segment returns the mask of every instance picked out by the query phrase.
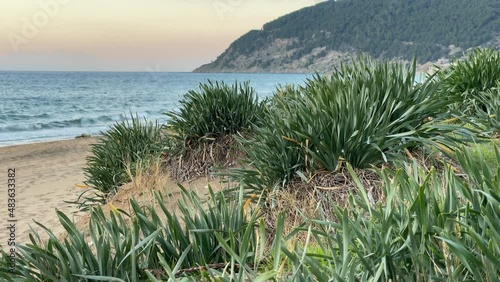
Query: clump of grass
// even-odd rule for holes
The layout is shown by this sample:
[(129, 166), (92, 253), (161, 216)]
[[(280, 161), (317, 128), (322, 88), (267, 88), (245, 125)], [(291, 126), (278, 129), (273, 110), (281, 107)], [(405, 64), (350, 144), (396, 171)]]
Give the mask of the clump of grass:
[[(163, 139), (162, 134), (162, 127), (157, 123), (141, 121), (138, 116), (131, 116), (131, 120), (124, 121), (114, 125), (107, 131), (102, 133), (102, 137), (98, 139), (97, 143), (92, 145), (91, 154), (87, 159), (87, 164), (84, 170), (85, 175), (87, 179), (86, 184), (105, 194), (109, 193), (117, 189), (122, 185), (130, 181), (126, 167), (129, 165), (134, 168), (136, 163), (140, 160), (144, 160), (159, 155), (162, 148), (160, 145)], [(133, 170), (132, 174), (136, 174)]]
[(134, 186), (136, 191), (152, 192), (157, 191), (161, 191), (166, 188), (169, 181), (168, 175), (165, 173), (165, 169), (159, 156), (155, 158), (150, 158), (146, 160), (140, 160), (135, 164), (136, 168), (132, 168), (130, 165), (126, 167), (126, 171), (128, 176), (131, 180), (131, 184)]
[(496, 136), (500, 135), (500, 79), (497, 86), (487, 91), (479, 93), (478, 99), (483, 107), (477, 108), (477, 115), (484, 120), (489, 132)]
[[(254, 137), (243, 141), (248, 165), (253, 166), (255, 170), (240, 170), (236, 174), (248, 183), (262, 182), (264, 186), (283, 185), (300, 172), (308, 178), (317, 171), (324, 170), (332, 172), (341, 168), (346, 161), (357, 168), (364, 168), (386, 162), (401, 155), (402, 149), (422, 145), (440, 146), (445, 148), (456, 146), (464, 136), (458, 131), (459, 127), (454, 125), (441, 126), (438, 122), (450, 115), (442, 111), (455, 101), (452, 96), (442, 97), (436, 94), (437, 86), (429, 81), (433, 78), (416, 85), (415, 78), (416, 74), (415, 61), (409, 68), (399, 64), (379, 63), (366, 59), (361, 59), (350, 65), (344, 65), (328, 77), (316, 75), (313, 79), (308, 80), (304, 87), (282, 89), (273, 99), (265, 123), (255, 129)], [(456, 135), (446, 134), (457, 131)]]
[(250, 133), (255, 125), (260, 123), (263, 117), (264, 106), (263, 102), (259, 102), (254, 89), (250, 87), (248, 81), (242, 84), (236, 83), (228, 85), (223, 82), (209, 82), (205, 84), (201, 84), (198, 91), (193, 90), (188, 92), (180, 102), (180, 107), (178, 111), (172, 111), (166, 114), (170, 119), (169, 123), (170, 129), (174, 132), (173, 136), (177, 142), (172, 145), (170, 150), (172, 154), (166, 159), (171, 169), (170, 173), (173, 178), (179, 181), (186, 181), (203, 175), (207, 175), (212, 168), (232, 165), (241, 155), (239, 148), (234, 140), (235, 135), (245, 136)]
[(158, 191), (164, 192), (167, 187), (170, 180), (164, 164), (163, 159), (159, 156), (151, 156), (144, 160), (140, 159), (133, 164), (126, 164), (124, 169), (129, 181), (120, 186), (119, 189), (115, 189), (106, 193), (100, 192), (93, 189), (89, 189), (80, 194), (78, 198), (74, 201), (69, 201), (65, 203), (76, 205), (78, 211), (84, 211), (88, 212), (93, 206), (105, 203), (116, 204), (116, 202), (128, 202), (128, 199), (139, 196), (149, 202), (154, 202), (154, 193)]
[(240, 84), (236, 83), (229, 85), (223, 82), (215, 82), (209, 81), (205, 84), (200, 84), (198, 91), (192, 90), (187, 93), (180, 102), (179, 110), (170, 112), (166, 114), (170, 119), (169, 124), (182, 140), (192, 143), (203, 139), (221, 137), (227, 135), (236, 134), (250, 130), (253, 126), (261, 120), (262, 114), (262, 103), (258, 101), (255, 91), (247, 82)]
[(464, 113), (475, 115), (478, 108), (486, 111), (486, 106), (485, 101), (480, 99), (480, 93), (487, 91), (497, 86), (500, 81), (500, 52), (489, 49), (477, 49), (472, 52), (462, 61), (454, 62), (448, 69), (439, 70), (437, 78), (442, 87), (440, 90), (441, 96), (445, 97), (450, 95), (459, 97), (460, 101), (453, 106)]
[(491, 167), (495, 167), (497, 163), (496, 162), (495, 148), (499, 146), (500, 146), (500, 139), (492, 139), (488, 142), (478, 143), (474, 144), (470, 144), (470, 148), (471, 154), (474, 159), (484, 159), (485, 162)]
[[(44, 242), (35, 230), (30, 236), (31, 244), (18, 246), (15, 274), (10, 275), (7, 270), (7, 255), (3, 250), (0, 260), (0, 277), (8, 281), (15, 279), (25, 281), (146, 281), (146, 279), (176, 279), (186, 274), (197, 277), (207, 269), (227, 269), (235, 272), (252, 265), (258, 265), (263, 258), (262, 244), (254, 231), (258, 216), (258, 211), (245, 212), (243, 196), (228, 202), (223, 194), (210, 191), (210, 199), (204, 203), (196, 193), (187, 191), (182, 187), (182, 199), (179, 203), (179, 214), (175, 214), (165, 206), (162, 194), (155, 194), (160, 208), (155, 210), (151, 205), (141, 205), (132, 198), (130, 202), (132, 210), (129, 216), (115, 209), (111, 210), (109, 216), (105, 215), (101, 207), (92, 208), (88, 235), (77, 229), (76, 225), (62, 212), (57, 213), (60, 221), (69, 235), (61, 241), (46, 227), (38, 223), (48, 235), (49, 239)], [(236, 259), (236, 266), (230, 264)], [(262, 254), (251, 253), (256, 250)]]

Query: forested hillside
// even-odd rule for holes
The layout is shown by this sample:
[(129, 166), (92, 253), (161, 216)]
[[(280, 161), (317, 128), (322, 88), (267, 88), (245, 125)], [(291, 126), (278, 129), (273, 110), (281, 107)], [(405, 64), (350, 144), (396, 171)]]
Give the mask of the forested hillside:
[(201, 67), (197, 71), (247, 71), (251, 70), (272, 71), (277, 68), (310, 68), (319, 63), (337, 62), (346, 58), (348, 54), (363, 52), (377, 58), (408, 60), (415, 56), (422, 63), (461, 54), (469, 48), (479, 46), (498, 47), (498, 37), (500, 33), (500, 1), (495, 0), (339, 0), (323, 2), (287, 15), (264, 25), (262, 30), (252, 30), (231, 44), (227, 50), (212, 63)]

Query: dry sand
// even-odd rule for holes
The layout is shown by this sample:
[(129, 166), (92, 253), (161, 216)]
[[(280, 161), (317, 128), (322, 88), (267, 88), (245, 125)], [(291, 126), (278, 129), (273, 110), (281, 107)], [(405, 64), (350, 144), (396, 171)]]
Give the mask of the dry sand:
[[(24, 244), (29, 242), (30, 225), (38, 227), (34, 222), (35, 220), (50, 228), (57, 235), (64, 230), (58, 221), (55, 210), (58, 209), (71, 216), (71, 212), (75, 210), (75, 206), (67, 204), (64, 201), (75, 201), (84, 190), (75, 186), (75, 184), (83, 184), (84, 176), (82, 169), (85, 165), (87, 156), (90, 151), (90, 145), (96, 141), (93, 137), (78, 139), (4, 147), (0, 147), (0, 215), (1, 221), (0, 226), (7, 226), (8, 211), (7, 206), (7, 169), (15, 168), (16, 193), (15, 197), (16, 203), (15, 214), (16, 224), (16, 243)], [(6, 228), (0, 228), (0, 245), (5, 246), (10, 232)]]

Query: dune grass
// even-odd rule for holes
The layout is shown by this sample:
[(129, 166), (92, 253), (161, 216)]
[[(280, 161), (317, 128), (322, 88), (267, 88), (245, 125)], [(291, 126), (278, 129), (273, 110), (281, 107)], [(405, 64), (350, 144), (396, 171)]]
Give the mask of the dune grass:
[(486, 92), (497, 86), (500, 81), (500, 52), (490, 49), (476, 49), (472, 52), (470, 52), (464, 60), (454, 62), (449, 68), (440, 70), (438, 74), (437, 78), (441, 87), (440, 93), (442, 97), (453, 96), (460, 98), (460, 102), (455, 104), (454, 107), (464, 113), (471, 115), (476, 115), (478, 108), (485, 111), (487, 104), (480, 98), (481, 92)]
[(201, 83), (198, 90), (192, 90), (185, 94), (178, 110), (165, 113), (170, 118), (169, 127), (174, 134), (169, 135), (170, 139), (169, 150), (166, 160), (170, 169), (170, 176), (179, 181), (189, 181), (209, 173), (215, 167), (225, 167), (234, 165), (240, 154), (238, 146), (233, 136), (245, 136), (252, 134), (254, 126), (262, 122), (264, 107), (264, 101), (258, 101), (255, 91), (248, 82), (229, 85), (223, 82), (215, 82), (209, 81), (205, 83)]
[(160, 143), (162, 139), (162, 126), (157, 123), (143, 121), (137, 116), (131, 115), (131, 119), (114, 125), (107, 131), (102, 133), (102, 137), (98, 139), (97, 143), (92, 145), (91, 154), (87, 159), (87, 164), (84, 170), (87, 185), (105, 194), (112, 192), (122, 185), (130, 181), (129, 177), (126, 170), (127, 165), (134, 168), (137, 161), (141, 160), (145, 160), (150, 157), (156, 157), (162, 150)]
[(165, 113), (170, 119), (169, 124), (172, 130), (185, 142), (195, 142), (202, 139), (208, 139), (250, 131), (254, 124), (258, 124), (262, 116), (263, 107), (261, 102), (258, 101), (255, 91), (247, 82), (242, 84), (237, 82), (231, 85), (221, 82), (216, 82), (208, 81), (208, 83), (201, 83), (198, 90), (192, 90), (185, 94), (179, 105), (179, 110)]
[(438, 95), (438, 85), (432, 82), (432, 77), (420, 84), (415, 83), (416, 72), (415, 62), (409, 66), (387, 63), (380, 63), (362, 58), (349, 65), (344, 65), (327, 77), (316, 75), (313, 79), (309, 79), (304, 87), (282, 89), (271, 101), (265, 123), (255, 129), (255, 133), (250, 139), (242, 140), (244, 150), (247, 156), (246, 163), (255, 170), (241, 170), (236, 173), (248, 183), (261, 183), (261, 187), (272, 187), (277, 184), (284, 185), (297, 174), (309, 178), (318, 171), (336, 171), (348, 163), (357, 168), (364, 168), (388, 162), (403, 155), (401, 150), (418, 146), (430, 146), (447, 150), (471, 139), (472, 133), (458, 124), (442, 124), (441, 122), (453, 116), (446, 108), (459, 100), (452, 95), (444, 97)]

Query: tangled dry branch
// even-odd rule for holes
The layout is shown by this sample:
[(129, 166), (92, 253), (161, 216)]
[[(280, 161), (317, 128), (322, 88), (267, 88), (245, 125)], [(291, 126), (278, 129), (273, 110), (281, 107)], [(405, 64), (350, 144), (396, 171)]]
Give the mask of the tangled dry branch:
[(170, 176), (174, 179), (180, 182), (189, 181), (203, 176), (210, 175), (211, 170), (218, 167), (229, 167), (235, 164), (242, 154), (235, 139), (232, 135), (225, 135), (225, 136), (209, 139), (200, 140), (196, 142), (188, 142), (183, 152), (167, 159), (166, 161), (170, 171)]

